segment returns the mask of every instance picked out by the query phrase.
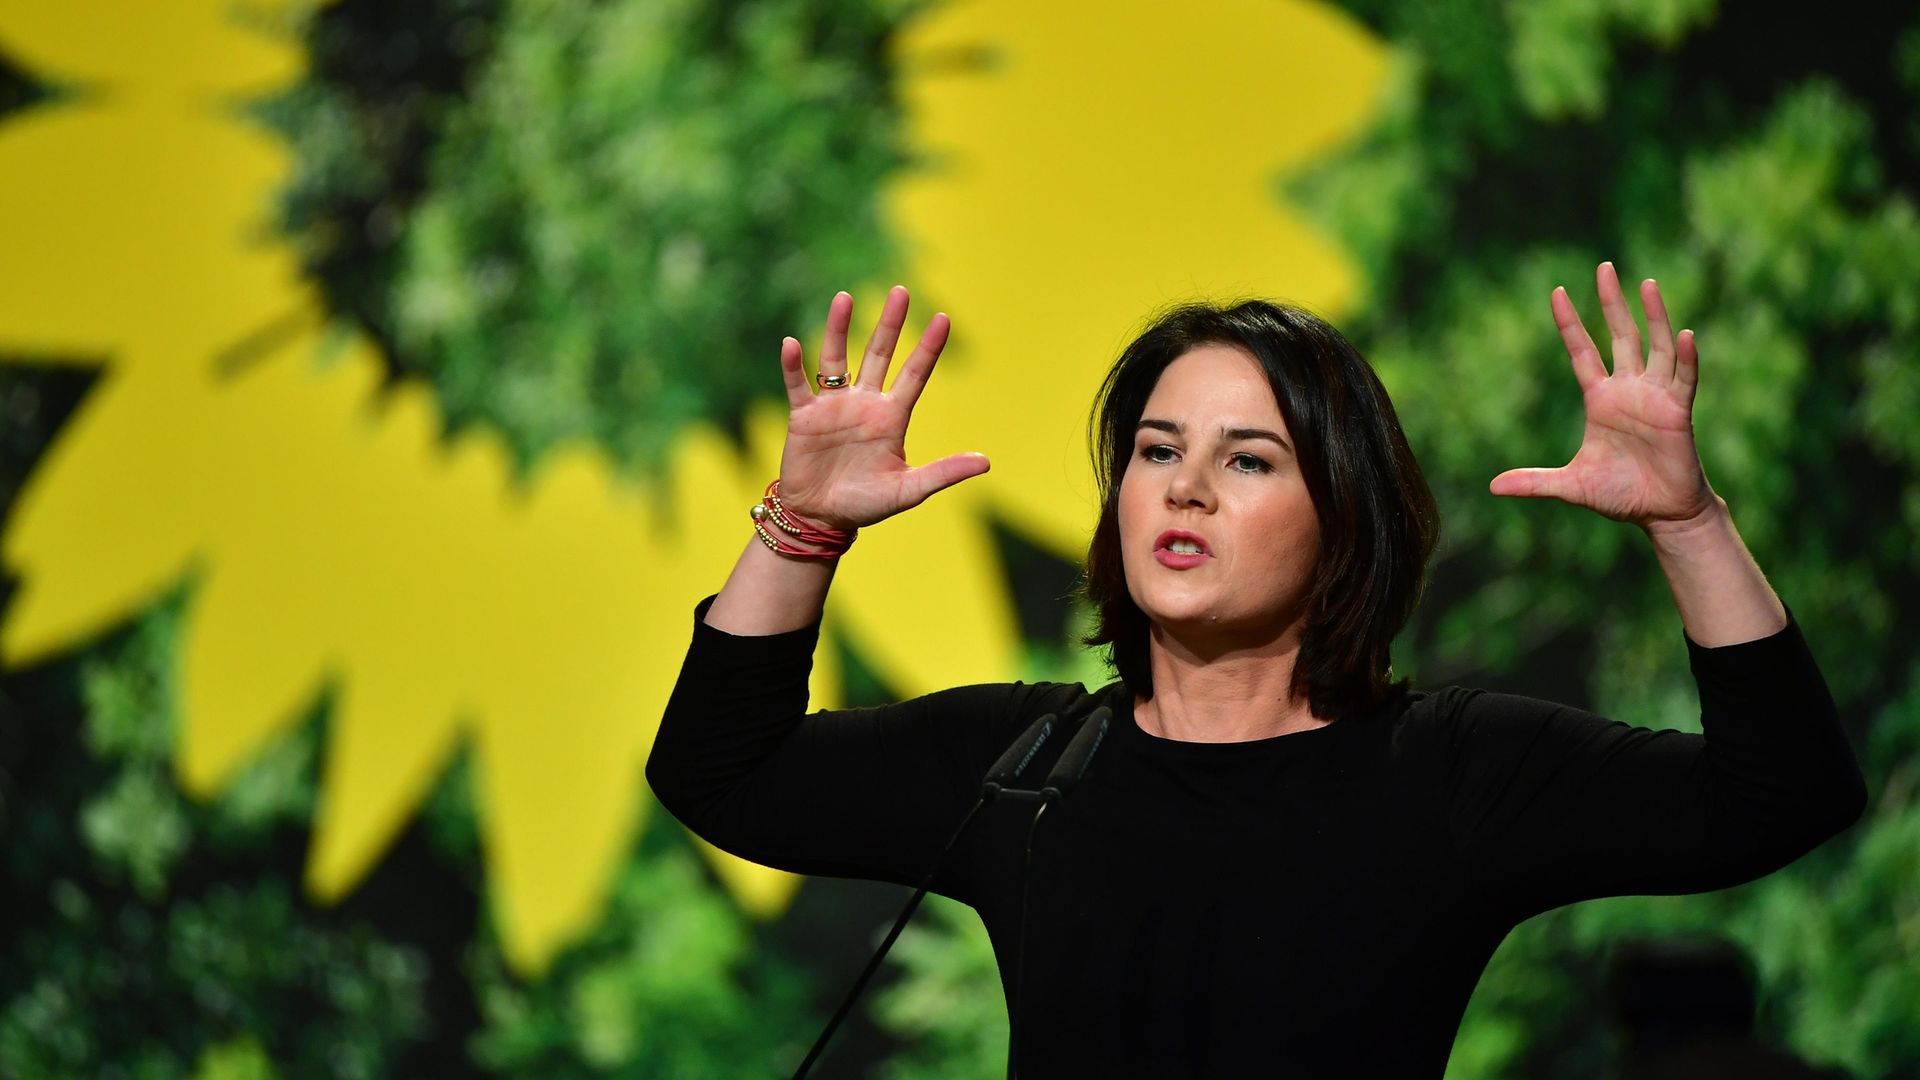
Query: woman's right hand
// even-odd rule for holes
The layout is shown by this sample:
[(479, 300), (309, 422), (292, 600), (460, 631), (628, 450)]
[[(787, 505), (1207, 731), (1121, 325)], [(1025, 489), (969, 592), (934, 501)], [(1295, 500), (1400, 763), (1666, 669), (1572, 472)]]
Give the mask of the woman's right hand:
[[(779, 492), (782, 505), (800, 517), (831, 528), (846, 530), (869, 525), (920, 504), (933, 493), (988, 470), (989, 460), (980, 453), (954, 454), (914, 468), (904, 459), (904, 439), (911, 412), (947, 340), (950, 323), (945, 314), (935, 314), (889, 390), (882, 391), (907, 312), (909, 300), (906, 288), (894, 286), (869, 340), (856, 379), (844, 387), (816, 390), (807, 383), (800, 342), (790, 336), (783, 341), (780, 360), (790, 405), (789, 429), (781, 462)], [(853, 306), (851, 295), (841, 291), (830, 305), (820, 356), (820, 373), (828, 376), (848, 373), (847, 341)]]

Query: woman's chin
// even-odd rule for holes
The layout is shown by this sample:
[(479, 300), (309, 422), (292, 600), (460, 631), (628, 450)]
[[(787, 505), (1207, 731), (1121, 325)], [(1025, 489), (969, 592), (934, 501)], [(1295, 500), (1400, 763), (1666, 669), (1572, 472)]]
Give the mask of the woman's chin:
[(1225, 609), (1220, 604), (1195, 603), (1189, 604), (1168, 604), (1141, 608), (1151, 623), (1154, 634), (1164, 639), (1176, 639), (1211, 652), (1227, 649), (1258, 647), (1285, 637), (1290, 620), (1280, 615), (1261, 616), (1241, 610)]
[(1174, 604), (1142, 609), (1156, 629), (1178, 635), (1197, 632), (1218, 633), (1230, 625), (1233, 621), (1216, 605), (1195, 602), (1190, 604)]

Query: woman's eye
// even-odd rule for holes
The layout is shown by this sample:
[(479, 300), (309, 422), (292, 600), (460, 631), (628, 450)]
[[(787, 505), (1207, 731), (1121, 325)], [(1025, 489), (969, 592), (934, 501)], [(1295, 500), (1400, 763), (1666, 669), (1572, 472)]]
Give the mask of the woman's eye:
[[(1230, 455), (1228, 461), (1232, 470), (1251, 474), (1271, 471), (1271, 467), (1266, 461), (1250, 453), (1241, 452)], [(1166, 444), (1151, 444), (1140, 449), (1139, 456), (1146, 461), (1163, 464), (1172, 462), (1177, 454), (1176, 449)]]

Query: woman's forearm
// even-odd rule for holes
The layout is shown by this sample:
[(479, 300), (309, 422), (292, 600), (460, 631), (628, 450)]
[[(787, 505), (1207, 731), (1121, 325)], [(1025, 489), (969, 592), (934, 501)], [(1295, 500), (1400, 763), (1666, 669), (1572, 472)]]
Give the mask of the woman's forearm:
[(1787, 625), (1786, 611), (1737, 532), (1725, 501), (1716, 496), (1712, 510), (1689, 522), (1661, 522), (1647, 528), (1689, 638), (1703, 647), (1718, 647), (1772, 636)]
[[(704, 622), (715, 629), (741, 636), (762, 636), (786, 632), (808, 626), (820, 618), (837, 560), (804, 559), (778, 554), (767, 547), (757, 536), (752, 537), (720, 592), (707, 611)], [(806, 546), (790, 539), (794, 546)]]

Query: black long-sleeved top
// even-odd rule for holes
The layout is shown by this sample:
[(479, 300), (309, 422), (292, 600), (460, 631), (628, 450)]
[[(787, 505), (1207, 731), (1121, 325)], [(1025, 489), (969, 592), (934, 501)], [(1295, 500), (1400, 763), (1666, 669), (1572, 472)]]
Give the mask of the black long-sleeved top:
[[(693, 639), (646, 768), (655, 795), (684, 824), (722, 849), (786, 871), (916, 883), (978, 796), (983, 773), (1033, 718), (1111, 705), (1115, 721), (1079, 789), (1046, 812), (1035, 837), (1018, 1039), (1022, 1077), (1441, 1076), (1470, 993), (1495, 947), (1518, 921), (1558, 905), (1606, 895), (1697, 892), (1740, 884), (1781, 868), (1857, 820), (1866, 790), (1830, 695), (1796, 624), (1761, 640), (1710, 649), (1685, 640), (1702, 705), (1704, 735), (1642, 729), (1541, 700), (1453, 687), (1414, 692), (1316, 729), (1241, 743), (1189, 743), (1150, 736), (1133, 722), (1132, 693), (1119, 681), (1091, 693), (1078, 684), (1000, 684), (959, 687), (888, 706), (804, 714), (817, 626), (764, 637), (731, 636), (702, 622), (711, 597), (696, 608)], [(990, 803), (945, 864), (934, 889), (977, 909), (993, 941), (1005, 987), (1013, 983), (1028, 803)], [(1072, 732), (1058, 733), (1024, 776), (1042, 778)]]

